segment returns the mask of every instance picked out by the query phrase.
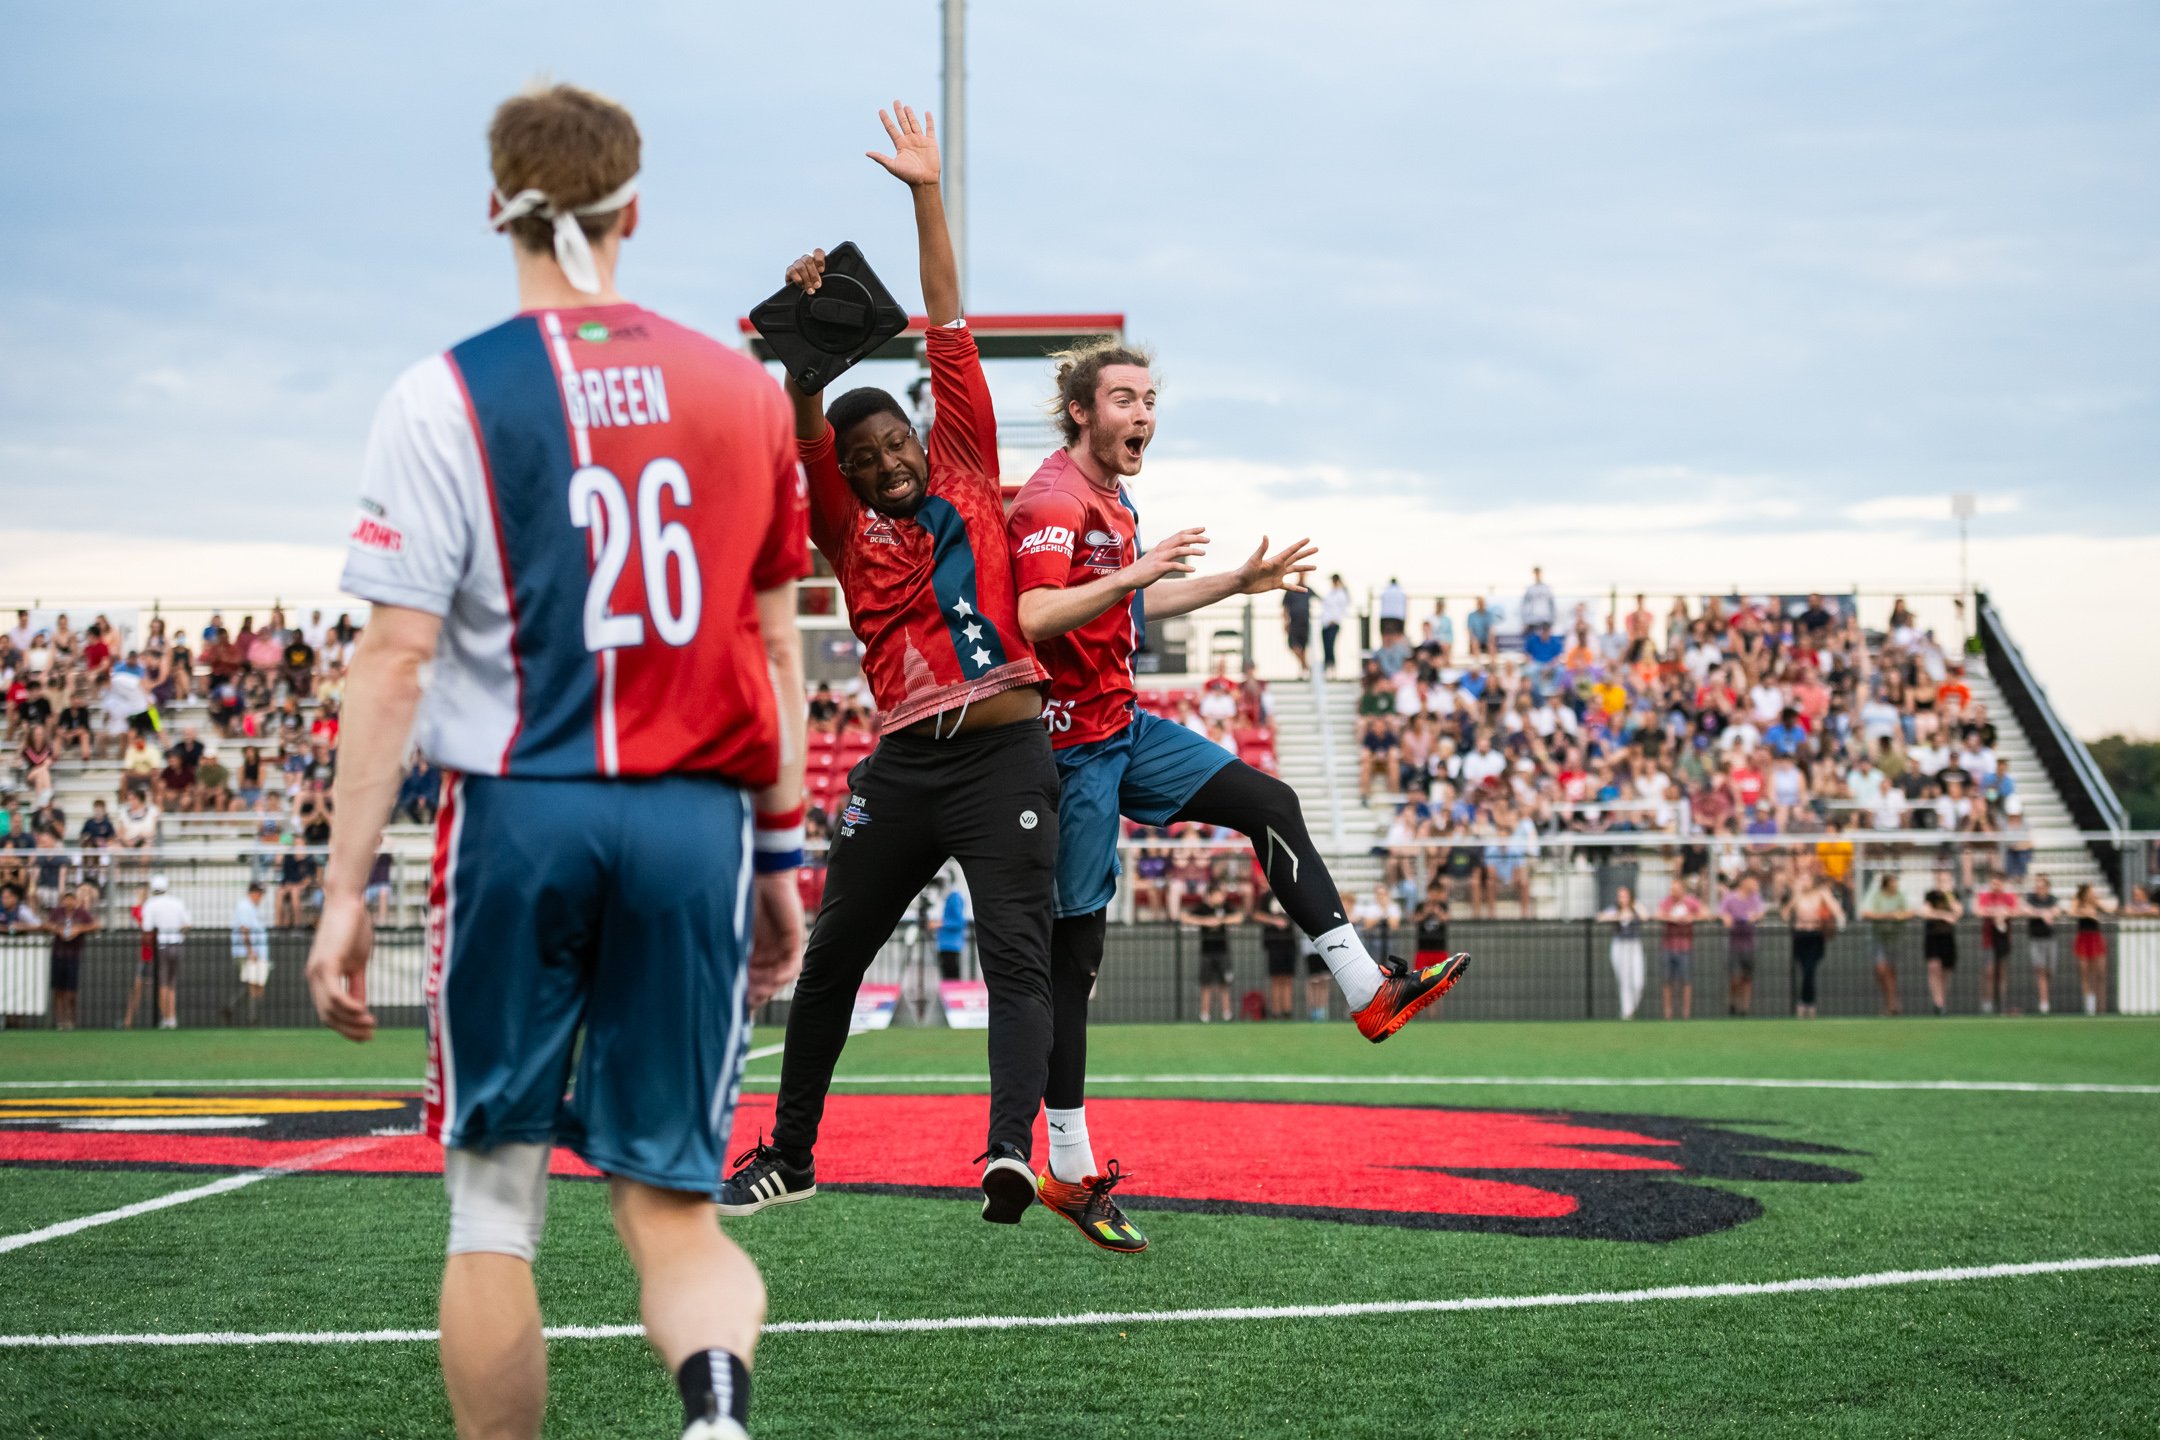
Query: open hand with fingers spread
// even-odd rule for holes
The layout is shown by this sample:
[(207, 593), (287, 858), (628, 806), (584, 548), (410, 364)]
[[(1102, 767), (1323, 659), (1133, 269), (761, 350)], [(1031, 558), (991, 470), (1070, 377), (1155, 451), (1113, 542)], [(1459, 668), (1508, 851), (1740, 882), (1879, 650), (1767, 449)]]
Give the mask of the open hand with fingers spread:
[(1268, 538), (1263, 536), (1258, 547), (1238, 569), (1239, 594), (1257, 594), (1275, 590), (1306, 590), (1306, 579), (1316, 568), (1310, 561), (1318, 549), (1305, 538), (1294, 542), (1272, 556), (1268, 554)]
[(1194, 567), (1190, 561), (1204, 554), (1207, 546), (1205, 527), (1191, 527), (1179, 531), (1157, 544), (1125, 570), (1125, 577), (1134, 587), (1143, 589), (1159, 580), (1192, 575)]
[(880, 118), (894, 146), (894, 154), (887, 156), (871, 150), (865, 154), (896, 177), (913, 186), (935, 186), (940, 182), (941, 168), (933, 117), (926, 110), (919, 118), (913, 109), (896, 100), (889, 115), (881, 109)]

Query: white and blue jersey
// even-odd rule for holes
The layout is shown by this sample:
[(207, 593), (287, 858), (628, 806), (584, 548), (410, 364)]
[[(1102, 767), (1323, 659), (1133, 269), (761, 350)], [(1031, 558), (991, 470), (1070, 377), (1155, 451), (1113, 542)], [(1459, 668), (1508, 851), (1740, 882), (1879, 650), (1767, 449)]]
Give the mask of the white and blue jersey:
[(776, 384), (750, 359), (634, 305), (523, 313), (405, 372), (382, 405), (370, 439), (343, 585), (359, 598), (443, 618), (416, 739), (446, 775), (430, 886), (426, 1130), (448, 1146), (484, 1150), (506, 1143), (564, 1143), (602, 1171), (664, 1188), (708, 1193), (717, 1187), (749, 1025), (744, 1003), (750, 914), (752, 790), (772, 784), (781, 763), (778, 712), (757, 617), (757, 594), (794, 582), (807, 570), (807, 514), (788, 407)]

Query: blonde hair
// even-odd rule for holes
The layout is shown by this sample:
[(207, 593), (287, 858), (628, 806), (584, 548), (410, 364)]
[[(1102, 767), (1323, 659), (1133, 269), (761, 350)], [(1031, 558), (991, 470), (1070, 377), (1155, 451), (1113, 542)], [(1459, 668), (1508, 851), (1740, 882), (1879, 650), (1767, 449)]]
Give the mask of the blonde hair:
[(1056, 394), (1048, 404), (1051, 416), (1067, 445), (1078, 441), (1081, 428), (1072, 417), (1070, 407), (1077, 404), (1083, 411), (1092, 409), (1102, 370), (1113, 365), (1130, 365), (1152, 370), (1154, 357), (1146, 348), (1129, 345), (1108, 335), (1053, 354), (1049, 357), (1055, 364)]
[[(566, 210), (602, 199), (631, 179), (640, 169), (641, 137), (627, 109), (601, 95), (570, 85), (538, 83), (498, 106), (487, 135), (496, 190), (506, 198), (529, 188), (542, 192), (555, 207)], [(543, 253), (553, 252), (553, 221), (530, 214), (509, 222), (506, 229), (522, 249)], [(623, 210), (576, 217), (587, 239), (597, 241), (621, 221)]]

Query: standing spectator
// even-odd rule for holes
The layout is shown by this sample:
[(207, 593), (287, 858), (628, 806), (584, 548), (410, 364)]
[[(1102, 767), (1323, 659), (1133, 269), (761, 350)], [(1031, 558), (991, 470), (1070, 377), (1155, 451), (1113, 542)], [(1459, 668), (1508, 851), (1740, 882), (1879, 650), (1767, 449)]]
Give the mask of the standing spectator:
[[(169, 880), (162, 874), (155, 874), (149, 882), (149, 895), (142, 905), (140, 922), (147, 941), (155, 944), (154, 961), (147, 969), (155, 984), (160, 1029), (177, 1029), (177, 985), (191, 917), (184, 903), (170, 893)], [(131, 1027), (146, 976), (138, 974), (127, 1005), (122, 1028)]]
[(1551, 628), (1557, 623), (1556, 604), (1552, 590), (1543, 580), (1541, 567), (1533, 567), (1533, 581), (1526, 589), (1522, 598), (1520, 617), (1526, 631), (1541, 625)]
[(2058, 945), (2053, 926), (2061, 911), (2061, 899), (2053, 892), (2050, 877), (2044, 873), (2035, 876), (2033, 891), (2025, 897), (2024, 913), (2028, 919), (2028, 957), (2035, 981), (2038, 1011), (2043, 1015), (2050, 1013), (2050, 991), (2052, 972)]
[(1838, 898), (1819, 860), (1808, 864), (1784, 910), (1792, 928), (1792, 954), (1798, 974), (1796, 1017), (1815, 1018), (1817, 1013), (1817, 973), (1827, 951), (1828, 942), (1845, 917)]
[(1330, 576), (1330, 588), (1323, 598), (1321, 607), (1323, 654), (1323, 673), (1332, 677), (1336, 665), (1338, 638), (1344, 624), (1350, 616), (1353, 601), (1342, 576), (1338, 573)]
[(1187, 898), (1182, 917), (1185, 923), (1200, 930), (1198, 969), (1200, 996), (1200, 1019), (1204, 1024), (1211, 1020), (1210, 999), (1219, 995), (1222, 1019), (1226, 1023), (1233, 1019), (1231, 1002), (1232, 976), (1228, 927), (1237, 923), (1235, 909), (1221, 883), (1210, 883), (1204, 892)]
[(1703, 908), (1692, 891), (1692, 881), (1680, 877), (1657, 908), (1656, 913), (1661, 923), (1661, 994), (1663, 1018), (1673, 1020), (1677, 994), (1679, 1019), (1691, 1019), (1692, 997), (1692, 958), (1695, 924), (1702, 918)]
[[(1450, 957), (1449, 938), (1450, 904), (1448, 882), (1443, 875), (1435, 875), (1427, 886), (1423, 900), (1416, 907), (1411, 918), (1415, 934), (1416, 957), (1413, 964), (1421, 970), (1444, 962)], [(1445, 1002), (1444, 998), (1430, 1007), (1436, 1017)]]
[(1644, 991), (1646, 977), (1643, 944), (1644, 917), (1637, 905), (1632, 887), (1623, 884), (1616, 888), (1614, 905), (1597, 916), (1598, 921), (1613, 925), (1609, 957), (1618, 990), (1620, 1019), (1632, 1019)]
[[(1262, 890), (1251, 916), (1263, 928), (1261, 937), (1269, 981), (1268, 1017), (1275, 1019), (1289, 1019), (1295, 1003), (1294, 989), (1300, 937), (1271, 890)], [(1310, 977), (1319, 983), (1321, 1003), (1325, 1003), (1325, 972)], [(1317, 952), (1311, 952), (1314, 964), (1318, 961)]]
[(1404, 638), (1407, 626), (1408, 596), (1396, 577), (1391, 576), (1378, 598), (1379, 637), (1383, 647)]
[(1435, 651), (1434, 657), (1441, 666), (1451, 665), (1455, 633), (1453, 619), (1447, 613), (1445, 597), (1437, 599), (1434, 614), (1426, 625), (1426, 641)]
[(958, 884), (954, 883), (948, 887), (944, 896), (936, 931), (936, 947), (941, 980), (956, 981), (962, 978), (962, 968), (967, 939), (969, 919), (966, 898)]
[(2076, 924), (2072, 950), (2078, 965), (2085, 1014), (2091, 1016), (2101, 1014), (2106, 1009), (2107, 970), (2107, 947), (2101, 917), (2115, 909), (2114, 902), (2101, 897), (2092, 884), (2078, 886), (2069, 909)]
[(2005, 1012), (2012, 921), (2023, 911), (2020, 899), (2009, 887), (2002, 872), (1990, 869), (1984, 886), (1974, 895), (1973, 908), (1981, 923), (1981, 946), (1983, 954), (1983, 985), (1982, 1014)]
[(1956, 894), (1951, 872), (1939, 869), (1936, 873), (1934, 887), (1924, 894), (1920, 914), (1923, 919), (1923, 951), (1927, 961), (1929, 990), (1934, 1013), (1940, 1015), (1947, 1013), (1948, 986), (1957, 964), (1957, 923), (1963, 916), (1963, 906)]
[(320, 868), (315, 856), (298, 842), (298, 837), (287, 837), (289, 842), (281, 859), (276, 908), (276, 923), (281, 927), (298, 927), (304, 924), (307, 904), (318, 880)]
[(1482, 660), (1489, 663), (1497, 657), (1492, 614), (1485, 598), (1481, 596), (1466, 619), (1467, 652), (1466, 659), (1472, 665)]
[(1757, 927), (1768, 907), (1761, 894), (1759, 877), (1751, 870), (1742, 875), (1738, 885), (1728, 890), (1719, 905), (1717, 917), (1727, 934), (1728, 982), (1728, 1015), (1745, 1016), (1751, 1014), (1753, 984), (1757, 951)]
[(88, 935), (101, 928), (96, 909), (98, 895), (95, 887), (84, 882), (64, 896), (51, 910), (44, 925), (51, 937), (49, 980), (52, 993), (56, 1030), (76, 1029), (80, 966)]
[(225, 1021), (230, 1022), (244, 999), (247, 1025), (258, 1024), (261, 1000), (265, 992), (271, 967), (267, 921), (263, 913), (264, 887), (259, 881), (250, 884), (245, 896), (235, 903), (232, 924), (232, 953), (237, 967), (239, 988), (222, 1011)]
[(1882, 1012), (1886, 1017), (1901, 1014), (1894, 964), (1894, 953), (1901, 926), (1914, 917), (1900, 888), (1897, 872), (1885, 870), (1868, 891), (1860, 909), (1869, 926), (1874, 975), (1882, 994)]
[(378, 926), (388, 926), (394, 893), (394, 860), (386, 846), (379, 844), (363, 888), (363, 904), (371, 911)]
[(1310, 667), (1307, 653), (1310, 639), (1312, 597), (1309, 590), (1301, 588), (1283, 590), (1283, 619), (1286, 645), (1296, 662), (1300, 679), (1310, 674)]

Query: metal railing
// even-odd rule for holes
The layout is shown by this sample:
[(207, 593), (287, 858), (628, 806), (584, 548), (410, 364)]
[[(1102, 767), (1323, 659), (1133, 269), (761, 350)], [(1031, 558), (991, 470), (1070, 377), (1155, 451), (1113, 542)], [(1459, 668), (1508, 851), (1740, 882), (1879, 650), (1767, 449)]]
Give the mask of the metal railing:
[[(1219, 962), (1202, 951), (1199, 930), (1149, 922), (1111, 927), (1090, 1019), (1098, 1023), (1172, 1023), (1199, 1019), (1202, 983), (1225, 980), (1237, 1013), (1307, 1018), (1314, 1001), (1328, 1020), (1348, 1018), (1340, 995), (1325, 973), (1300, 957), (1272, 964), (1256, 925), (1229, 929), (1227, 955)], [(1502, 920), (1452, 923), (1447, 943), (1476, 957), (1469, 979), (1433, 1011), (1433, 1020), (1617, 1019), (1628, 955), (1614, 956), (1615, 927), (1595, 920)], [(1788, 1016), (1799, 1002), (1802, 980), (1789, 929), (1779, 923), (1758, 927), (1752, 950), (1742, 950), (1715, 924), (1692, 926), (1684, 964), (1668, 961), (1665, 931), (1655, 920), (1643, 927), (1641, 1019), (1662, 1013), (1664, 980), (1673, 978), (1675, 1007), (1684, 982), (1694, 1016), (1725, 1016), (1736, 977), (1752, 980), (1751, 1014)], [(176, 974), (177, 1021), (181, 1028), (315, 1025), (304, 976), (309, 932), (279, 929), (269, 936), (270, 974), (259, 1005), (251, 1009), (224, 931), (209, 927), (190, 935)], [(1886, 964), (1899, 1011), (1917, 1015), (1931, 1010), (1921, 921), (1842, 928), (1830, 941), (1814, 977), (1818, 1011), (1825, 1016), (1875, 1015), (1887, 1006), (1877, 966)], [(76, 1024), (93, 1030), (119, 1025), (134, 995), (136, 1027), (157, 1024), (139, 934), (109, 931), (87, 937), (77, 969)], [(1987, 1000), (2005, 1014), (2037, 1010), (2041, 972), (2022, 921), (2011, 934), (1996, 994), (1983, 993), (1988, 967), (1977, 921), (1957, 926), (1957, 964), (1949, 974), (1948, 1010), (1975, 1014)], [(2101, 930), (2108, 958), (2100, 1010), (2152, 1013), (2160, 1007), (2160, 919), (2108, 919)], [(427, 931), (412, 927), (378, 931), (369, 974), (370, 1003), (381, 1025), (423, 1025)], [(0, 1014), (8, 1028), (47, 1028), (53, 1024), (48, 941), (39, 935), (0, 936)], [(868, 978), (935, 996), (936, 969), (918, 934), (889, 943)], [(2081, 1009), (2080, 966), (2072, 954), (2069, 925), (2058, 925), (2049, 987), (2057, 1014)], [(1371, 949), (1406, 954), (1414, 939), (1407, 931), (1383, 926), (1365, 932)], [(902, 1004), (897, 1023), (938, 1023), (934, 997), (924, 1008)], [(781, 998), (759, 1013), (760, 1025), (783, 1025), (789, 1001)]]

